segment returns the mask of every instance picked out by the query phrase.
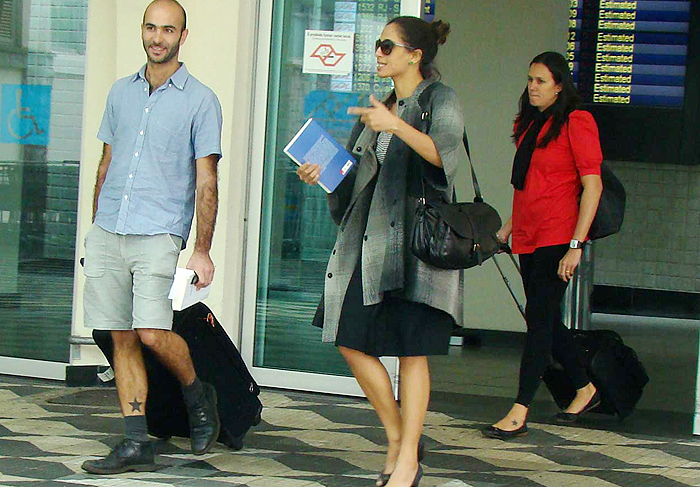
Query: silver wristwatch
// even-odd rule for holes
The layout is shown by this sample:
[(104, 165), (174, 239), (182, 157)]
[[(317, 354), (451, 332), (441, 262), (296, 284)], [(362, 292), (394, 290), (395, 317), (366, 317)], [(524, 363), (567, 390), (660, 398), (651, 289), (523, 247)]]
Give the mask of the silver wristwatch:
[(585, 243), (585, 242), (579, 240), (573, 239), (572, 239), (569, 244), (569, 247), (572, 249), (581, 249), (584, 247)]

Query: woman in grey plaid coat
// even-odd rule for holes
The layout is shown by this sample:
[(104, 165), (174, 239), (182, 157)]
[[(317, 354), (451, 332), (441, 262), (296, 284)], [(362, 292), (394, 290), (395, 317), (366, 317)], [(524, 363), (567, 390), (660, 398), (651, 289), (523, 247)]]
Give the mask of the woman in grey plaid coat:
[[(387, 24), (376, 44), (377, 76), (392, 78), (395, 89), (383, 104), (371, 95), (369, 108), (350, 107), (349, 112), (361, 116), (351, 134), (348, 146), (360, 162), (329, 198), (332, 217), (339, 227), (337, 239), (327, 267), (323, 299), (314, 321), (323, 327), (323, 340), (335, 342), (383, 424), (388, 438), (388, 450), (384, 468), (376, 482), (377, 486), (401, 487), (418, 485), (423, 472), (419, 463), (423, 450), (420, 440), (429, 398), (430, 384), (427, 355), (446, 354), (453, 326), (462, 324), (463, 290), (463, 271), (442, 270), (427, 265), (412, 255), (407, 245), (422, 184), (433, 193), (451, 200), (457, 165), (467, 160), (462, 140), (464, 121), (454, 90), (438, 82), (433, 64), (439, 45), (445, 42), (450, 25), (439, 21), (431, 24), (414, 17), (397, 17)], [(401, 380), (401, 409), (394, 399), (389, 375), (379, 360), (380, 356), (399, 356)], [(416, 129), (422, 110), (417, 101), (425, 88), (435, 83), (430, 93), (431, 124), (427, 134)], [(310, 184), (317, 184), (320, 166), (306, 163), (297, 170), (300, 179)]]

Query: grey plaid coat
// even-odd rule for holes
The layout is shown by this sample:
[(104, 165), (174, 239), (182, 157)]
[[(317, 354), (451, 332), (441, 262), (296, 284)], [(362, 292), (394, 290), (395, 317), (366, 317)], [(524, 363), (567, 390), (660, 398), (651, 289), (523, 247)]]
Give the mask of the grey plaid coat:
[[(429, 133), (435, 144), (443, 164), (442, 170), (422, 160), (398, 137), (392, 137), (380, 172), (374, 149), (376, 134), (358, 122), (352, 132), (347, 147), (360, 159), (355, 169), (329, 197), (331, 215), (339, 227), (336, 241), (327, 266), (324, 288), (324, 297), (318, 312), (323, 312), (323, 342), (335, 341), (344, 297), (355, 267), (361, 258), (363, 298), (365, 306), (382, 302), (384, 292), (388, 291), (409, 300), (425, 304), (449, 313), (460, 326), (463, 320), (463, 271), (442, 270), (428, 265), (417, 259), (410, 251), (409, 245), (414, 215), (418, 200), (414, 192), (409, 196), (408, 179), (418, 165), (423, 165), (423, 181), (433, 191), (441, 192), (451, 201), (458, 164), (465, 163), (467, 158), (462, 141), (464, 122), (457, 96), (452, 89), (440, 83), (430, 96), (431, 123)], [(436, 80), (430, 79), (423, 81), (409, 98), (397, 100), (398, 115), (413, 126), (417, 125), (421, 112), (418, 99), (423, 90)]]

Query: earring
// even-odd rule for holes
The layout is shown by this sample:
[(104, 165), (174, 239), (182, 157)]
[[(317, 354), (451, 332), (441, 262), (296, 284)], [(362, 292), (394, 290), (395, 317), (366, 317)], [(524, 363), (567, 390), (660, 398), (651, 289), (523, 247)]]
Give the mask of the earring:
[(415, 63), (413, 61), (408, 61), (410, 62), (407, 64), (412, 65)]

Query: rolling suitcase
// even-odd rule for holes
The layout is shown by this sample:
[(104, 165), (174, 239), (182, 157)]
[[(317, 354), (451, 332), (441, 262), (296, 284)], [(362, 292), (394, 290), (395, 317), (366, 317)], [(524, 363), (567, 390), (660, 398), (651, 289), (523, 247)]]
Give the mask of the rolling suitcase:
[[(633, 349), (625, 345), (619, 334), (611, 330), (572, 330), (575, 340), (584, 351), (584, 364), (594, 385), (600, 390), (601, 404), (591, 412), (614, 414), (621, 420), (630, 415), (641, 397), (644, 386), (648, 383), (649, 379), (644, 367)], [(577, 393), (562, 368), (556, 364), (549, 367), (543, 376), (543, 380), (560, 408), (566, 408)]]
[[(649, 378), (642, 363), (633, 349), (625, 345), (619, 334), (612, 330), (572, 330), (575, 340), (584, 351), (584, 364), (593, 383), (600, 392), (601, 404), (591, 411), (596, 413), (616, 414), (621, 421), (630, 414), (641, 397), (643, 389)], [(542, 378), (558, 406), (564, 410), (575, 397), (576, 392), (568, 377), (559, 364), (553, 362), (545, 372)], [(519, 301), (495, 256), (493, 260), (521, 314), (525, 319), (525, 309)], [(519, 266), (512, 254), (507, 252), (516, 268), (520, 271)]]
[[(260, 391), (238, 351), (226, 333), (207, 306), (202, 303), (198, 303), (182, 311), (174, 312), (173, 331), (179, 334), (188, 344), (197, 375), (201, 380), (212, 384), (217, 392), (221, 428), (218, 441), (236, 450), (243, 447), (243, 439), (250, 427), (258, 424), (261, 419), (262, 405), (258, 397)], [(175, 436), (189, 437), (189, 426), (187, 414), (179, 383), (176, 379), (147, 348), (143, 347), (144, 360), (149, 384), (149, 391), (146, 406), (146, 415), (149, 433), (160, 438)], [(110, 331), (93, 330), (93, 339), (113, 366), (113, 346)]]

